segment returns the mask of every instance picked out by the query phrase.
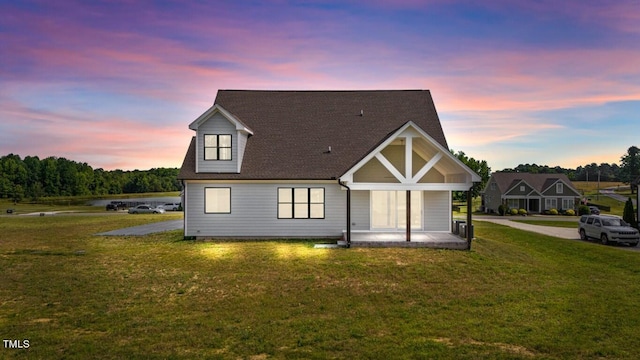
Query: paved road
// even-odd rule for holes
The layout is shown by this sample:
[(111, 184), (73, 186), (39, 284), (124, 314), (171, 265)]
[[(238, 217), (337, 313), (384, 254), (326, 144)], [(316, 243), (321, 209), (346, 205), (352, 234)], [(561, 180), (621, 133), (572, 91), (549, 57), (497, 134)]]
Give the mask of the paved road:
[(135, 236), (146, 235), (166, 231), (182, 229), (183, 227), (183, 219), (174, 220), (159, 222), (137, 226), (115, 230), (96, 234), (96, 235), (107, 236)]
[[(600, 193), (605, 196), (609, 197), (622, 202), (626, 202), (627, 201), (629, 196), (626, 196), (620, 195), (614, 192), (615, 188), (608, 188), (600, 190)], [(637, 206), (636, 196), (635, 194), (631, 196), (634, 206)]]

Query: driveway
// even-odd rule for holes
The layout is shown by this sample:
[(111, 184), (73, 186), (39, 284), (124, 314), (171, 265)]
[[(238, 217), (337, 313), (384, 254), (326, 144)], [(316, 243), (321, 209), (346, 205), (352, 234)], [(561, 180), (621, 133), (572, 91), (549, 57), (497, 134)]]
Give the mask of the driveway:
[(182, 229), (183, 227), (183, 219), (174, 220), (159, 222), (143, 225), (125, 228), (96, 234), (102, 236), (139, 236), (151, 234), (161, 232)]
[[(484, 221), (499, 224), (523, 230), (560, 238), (574, 240), (581, 240), (577, 231), (577, 224), (575, 229), (571, 228), (552, 227), (548, 226), (534, 225), (512, 221), (508, 219), (504, 219), (484, 217), (474, 217), (474, 221)], [(640, 246), (630, 247), (622, 245), (617, 245), (613, 244), (612, 247), (633, 251), (640, 252)], [(593, 241), (585, 240), (585, 242), (595, 242)]]
[(494, 223), (511, 227), (527, 231), (534, 232), (550, 236), (566, 239), (579, 239), (579, 235), (577, 229), (577, 223), (575, 228), (569, 228), (535, 225), (513, 221), (505, 219), (482, 217), (475, 217), (474, 220), (479, 221), (484, 221)]

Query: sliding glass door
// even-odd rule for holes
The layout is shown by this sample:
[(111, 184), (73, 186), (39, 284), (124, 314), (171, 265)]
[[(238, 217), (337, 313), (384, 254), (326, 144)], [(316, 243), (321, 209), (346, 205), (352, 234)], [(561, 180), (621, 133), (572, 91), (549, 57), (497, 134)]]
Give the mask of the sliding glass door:
[[(406, 191), (371, 191), (371, 228), (378, 230), (393, 230), (406, 229), (406, 212), (407, 208), (406, 199)], [(422, 229), (422, 191), (411, 191), (411, 228), (417, 230)]]

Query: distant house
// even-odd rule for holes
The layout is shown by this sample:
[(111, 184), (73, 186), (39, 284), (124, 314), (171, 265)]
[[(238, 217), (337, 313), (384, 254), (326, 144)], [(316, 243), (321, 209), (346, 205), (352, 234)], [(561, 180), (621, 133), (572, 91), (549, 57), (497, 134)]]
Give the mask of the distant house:
[(579, 204), (581, 194), (573, 186), (565, 174), (542, 174), (497, 172), (492, 174), (483, 192), (483, 199), (486, 212), (497, 213), (501, 204), (509, 208), (524, 209), (531, 213), (541, 213), (553, 209), (560, 210), (576, 209)]
[(421, 90), (393, 91), (272, 91), (220, 90), (212, 106), (188, 126), (196, 132), (189, 146), (179, 176), (184, 185), (185, 236), (199, 238), (340, 238), (352, 231), (367, 232), (431, 232), (451, 233), (452, 216), (451, 191), (466, 191), (481, 178), (450, 153), (430, 92)]

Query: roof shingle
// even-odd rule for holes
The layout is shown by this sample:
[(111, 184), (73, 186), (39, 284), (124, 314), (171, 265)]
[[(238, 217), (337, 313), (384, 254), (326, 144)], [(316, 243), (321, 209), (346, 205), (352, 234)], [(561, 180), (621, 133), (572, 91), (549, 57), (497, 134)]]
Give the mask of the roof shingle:
[(426, 90), (331, 91), (281, 91), (219, 90), (215, 102), (231, 113), (244, 124), (253, 130), (254, 134), (247, 141), (241, 173), (195, 173), (195, 140), (192, 140), (179, 175), (179, 179), (319, 179), (337, 179), (371, 151), (387, 137), (407, 122), (412, 121), (444, 147), (448, 147), (430, 92)]

